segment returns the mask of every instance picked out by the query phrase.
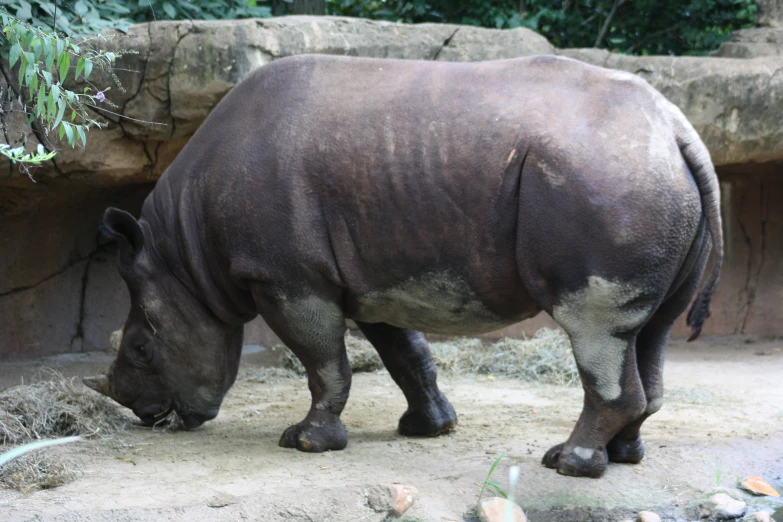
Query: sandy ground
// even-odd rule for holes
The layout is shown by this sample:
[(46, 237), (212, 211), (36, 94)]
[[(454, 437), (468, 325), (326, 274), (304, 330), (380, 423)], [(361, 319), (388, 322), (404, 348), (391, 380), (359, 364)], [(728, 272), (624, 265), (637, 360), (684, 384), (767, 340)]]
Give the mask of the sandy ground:
[[(289, 377), (262, 383), (251, 380), (258, 367), (270, 360), (264, 352), (245, 357), (238, 382), (230, 392), (217, 419), (192, 432), (153, 431), (135, 427), (114, 436), (57, 449), (80, 461), (85, 469), (79, 480), (58, 489), (22, 494), (0, 488), (0, 520), (137, 521), (143, 520), (382, 521), (387, 516), (369, 509), (366, 496), (374, 484), (401, 483), (416, 486), (421, 496), (404, 517), (404, 521), (462, 521), (476, 500), (480, 486), (496, 456), (508, 452), (492, 477), (506, 488), (508, 467), (516, 462), (522, 470), (515, 496), (531, 520), (622, 520), (645, 508), (655, 510), (667, 520), (697, 520), (699, 503), (720, 487), (733, 488), (738, 478), (758, 474), (783, 491), (783, 341), (756, 341), (738, 338), (706, 338), (690, 344), (673, 342), (666, 364), (667, 404), (644, 426), (647, 456), (641, 465), (611, 465), (601, 480), (562, 477), (540, 465), (540, 459), (548, 447), (566, 439), (580, 410), (582, 390), (479, 376), (440, 376), (441, 385), (459, 413), (459, 427), (453, 434), (433, 439), (406, 439), (395, 433), (396, 421), (405, 408), (403, 396), (386, 373), (357, 374), (343, 419), (351, 439), (347, 450), (316, 455), (280, 448), (276, 443), (285, 427), (302, 419), (310, 400), (304, 380)], [(39, 364), (54, 366), (67, 374), (89, 373), (108, 362), (107, 354), (90, 354), (23, 363), (5, 363), (0, 371), (0, 387), (28, 378)], [(783, 514), (783, 502), (769, 497), (751, 497), (731, 488), (730, 493), (759, 508)]]

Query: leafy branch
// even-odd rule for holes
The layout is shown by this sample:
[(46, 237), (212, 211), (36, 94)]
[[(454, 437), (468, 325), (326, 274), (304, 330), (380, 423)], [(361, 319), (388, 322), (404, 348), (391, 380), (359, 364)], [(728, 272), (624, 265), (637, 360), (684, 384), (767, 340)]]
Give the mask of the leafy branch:
[[(86, 107), (106, 102), (105, 92), (110, 89), (99, 90), (88, 82), (94, 68), (103, 69), (111, 74), (111, 66), (122, 54), (94, 49), (92, 42), (97, 39), (107, 41), (106, 37), (102, 36), (79, 40), (77, 44), (68, 36), (36, 28), (12, 16), (8, 12), (0, 10), (0, 57), (7, 59), (11, 70), (17, 65), (17, 77), (19, 89), (16, 93), (21, 102), (26, 88), (29, 104), (22, 103), (30, 124), (37, 120), (46, 135), (56, 132), (59, 139), (66, 138), (69, 145), (74, 148), (79, 141), (86, 146), (86, 132), (93, 127), (102, 128), (104, 124), (92, 116)], [(55, 155), (39, 145), (38, 152), (27, 154), (5, 143), (0, 149), (0, 153), (15, 163), (39, 164)], [(68, 86), (80, 80), (88, 84), (79, 93)]]

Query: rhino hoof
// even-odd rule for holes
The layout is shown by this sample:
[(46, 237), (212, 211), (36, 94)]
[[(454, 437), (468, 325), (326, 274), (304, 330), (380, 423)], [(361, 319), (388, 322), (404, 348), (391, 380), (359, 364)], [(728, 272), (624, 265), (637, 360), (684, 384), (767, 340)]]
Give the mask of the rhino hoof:
[(313, 423), (305, 421), (301, 422), (286, 429), (280, 439), (279, 446), (287, 448), (294, 448), (304, 452), (318, 453), (331, 450), (343, 450), (347, 445), (347, 435), (344, 426), (340, 420), (336, 418), (336, 422), (323, 422)]
[(420, 410), (409, 409), (401, 416), (398, 426), (398, 432), (404, 436), (418, 436), (431, 437), (438, 436), (453, 431), (457, 423), (457, 417), (455, 411), (448, 401), (444, 399), (443, 404), (432, 403), (430, 407)]
[(542, 464), (547, 467), (552, 469), (556, 469), (558, 473), (568, 476), (598, 478), (602, 476), (606, 469), (608, 464), (608, 456), (605, 450), (601, 449), (593, 449), (577, 448), (573, 451), (569, 453), (564, 452), (565, 444), (558, 444), (550, 449), (545, 455), (542, 460)]
[(626, 440), (614, 438), (607, 444), (607, 450), (609, 461), (617, 463), (628, 463), (635, 464), (640, 462), (644, 456), (644, 446), (641, 438), (637, 436), (635, 440)]

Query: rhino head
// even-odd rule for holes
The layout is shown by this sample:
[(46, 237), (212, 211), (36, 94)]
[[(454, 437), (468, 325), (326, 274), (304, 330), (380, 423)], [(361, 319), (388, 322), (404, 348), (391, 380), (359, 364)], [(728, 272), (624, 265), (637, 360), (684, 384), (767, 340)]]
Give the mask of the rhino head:
[(152, 246), (150, 225), (143, 220), (138, 221), (129, 213), (110, 207), (105, 213), (100, 229), (103, 239), (118, 242), (118, 269), (130, 292), (131, 308), (125, 324), (117, 355), (107, 374), (83, 379), (86, 385), (131, 409), (145, 425), (152, 425), (174, 411), (182, 418), (187, 428), (194, 428), (215, 417), (225, 395), (236, 377), (242, 345), (242, 326), (229, 325), (217, 318), (186, 284), (175, 276), (170, 265)]

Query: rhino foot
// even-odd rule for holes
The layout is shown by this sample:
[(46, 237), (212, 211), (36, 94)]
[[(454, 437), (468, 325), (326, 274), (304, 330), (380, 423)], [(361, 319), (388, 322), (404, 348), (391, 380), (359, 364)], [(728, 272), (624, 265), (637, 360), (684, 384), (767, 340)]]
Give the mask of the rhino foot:
[(635, 464), (640, 462), (644, 456), (644, 446), (641, 439), (638, 435), (634, 440), (625, 440), (614, 437), (607, 445), (607, 450), (609, 461), (617, 463), (630, 463)]
[(304, 452), (318, 453), (330, 450), (343, 450), (347, 445), (347, 435), (344, 426), (338, 417), (331, 421), (303, 421), (286, 429), (279, 442), (280, 447), (297, 449)]
[(401, 416), (398, 426), (398, 432), (404, 436), (420, 436), (433, 437), (453, 431), (457, 423), (457, 416), (455, 411), (446, 398), (443, 396), (441, 401), (434, 401), (430, 403), (425, 407), (420, 409), (414, 409), (410, 408)]
[(571, 452), (564, 452), (565, 444), (558, 444), (550, 449), (545, 455), (542, 460), (542, 464), (547, 467), (552, 469), (556, 469), (558, 473), (569, 476), (598, 478), (602, 476), (608, 465), (608, 457), (607, 452), (603, 448), (595, 449), (589, 449), (578, 447), (574, 448)]

